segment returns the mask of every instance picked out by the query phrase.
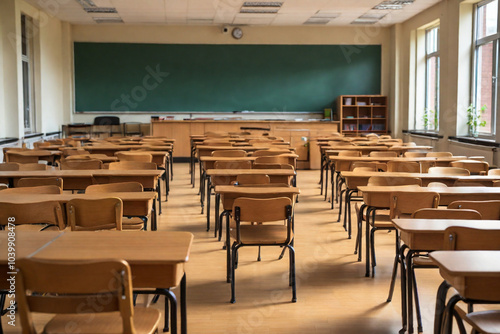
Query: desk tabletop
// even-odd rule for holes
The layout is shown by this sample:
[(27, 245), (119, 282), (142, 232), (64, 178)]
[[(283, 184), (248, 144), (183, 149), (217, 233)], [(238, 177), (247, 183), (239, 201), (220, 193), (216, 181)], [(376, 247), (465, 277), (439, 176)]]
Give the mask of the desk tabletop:
[(448, 157), (367, 157), (369, 156), (361, 157), (349, 157), (345, 156), (329, 155), (327, 159), (334, 161), (348, 161), (355, 162), (359, 161), (364, 162), (386, 162), (390, 161), (405, 162), (448, 162), (465, 159), (466, 157), (462, 156)]
[(364, 172), (366, 171), (359, 172), (345, 171), (347, 172), (342, 172), (342, 176), (346, 178), (365, 178), (367, 179), (372, 176), (391, 177), (415, 177), (424, 179), (433, 179), (437, 180), (442, 179), (456, 180), (461, 179), (483, 181), (487, 181), (500, 180), (500, 175), (474, 175), (466, 176), (450, 175), (446, 175), (423, 173), (417, 173), (395, 172)]
[[(207, 156), (204, 156), (200, 157), (200, 160), (204, 162), (221, 161), (253, 161), (258, 158), (260, 157), (256, 156), (236, 157), (221, 157)], [(300, 157), (296, 154), (292, 153), (284, 153), (276, 156), (283, 157), (292, 158), (296, 158)]]
[(237, 195), (242, 194), (254, 195), (265, 194), (285, 195), (292, 194), (300, 194), (299, 188), (295, 187), (277, 187), (270, 185), (271, 186), (259, 187), (245, 186), (225, 185), (215, 186), (215, 192), (222, 195), (227, 194), (233, 194)]
[(258, 175), (281, 176), (292, 176), (296, 174), (295, 170), (283, 169), (207, 169), (205, 174), (212, 176), (220, 176), (243, 175)]
[(64, 203), (74, 199), (99, 199), (112, 197), (116, 197), (122, 199), (122, 201), (147, 201), (155, 199), (157, 197), (157, 193), (148, 191), (142, 192), (113, 192), (105, 193), (83, 194), (69, 194), (71, 193), (58, 194), (3, 194), (0, 190), (0, 202), (5, 203), (28, 203), (44, 201), (56, 201)]
[(358, 189), (364, 193), (370, 194), (377, 193), (405, 192), (436, 192), (440, 194), (471, 194), (475, 193), (488, 194), (500, 194), (500, 187), (479, 187), (475, 186), (471, 187), (426, 187), (404, 186), (359, 186)]
[(153, 232), (143, 231), (94, 231), (90, 232), (82, 231), (77, 232), (66, 232), (61, 236), (44, 248), (39, 250), (33, 257), (41, 259), (62, 260), (90, 260), (98, 258), (119, 258), (124, 259), (131, 264), (172, 264), (183, 263), (188, 261), (191, 246), (193, 239), (193, 234), (186, 232), (173, 232), (157, 231)]
[(444, 232), (447, 228), (452, 226), (476, 228), (487, 229), (500, 229), (500, 220), (467, 220), (445, 219), (399, 219), (393, 219), (394, 225), (401, 231), (408, 233), (437, 233)]
[(500, 277), (500, 251), (479, 251), (437, 251), (430, 254), (431, 259), (442, 269), (453, 276), (466, 276), (495, 277)]
[[(54, 231), (16, 231), (15, 239), (16, 259), (28, 257), (37, 251), (42, 247), (53, 241), (64, 234), (64, 232)], [(8, 257), (8, 246), (9, 238), (8, 231), (0, 231), (0, 264), (6, 264)]]

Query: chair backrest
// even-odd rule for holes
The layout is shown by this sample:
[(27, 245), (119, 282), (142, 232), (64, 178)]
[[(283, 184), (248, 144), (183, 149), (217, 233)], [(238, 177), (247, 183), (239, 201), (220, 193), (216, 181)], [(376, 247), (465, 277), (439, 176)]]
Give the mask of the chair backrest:
[(66, 156), (79, 155), (83, 155), (90, 154), (89, 152), (83, 149), (79, 148), (77, 149), (63, 149), (62, 154), (63, 156), (68, 157)]
[(121, 192), (143, 192), (143, 185), (138, 182), (118, 182), (116, 183), (99, 184), (91, 185), (87, 186), (85, 193), (89, 194), (94, 193), (98, 193)]
[(416, 211), (412, 214), (412, 218), (421, 219), (457, 219), (478, 220), (483, 219), (481, 215), (478, 211), (469, 209), (465, 209), (461, 210), (457, 209), (451, 209), (429, 208), (424, 208)]
[(260, 157), (267, 156), (274, 156), (282, 154), (286, 154), (290, 153), (290, 150), (279, 150), (275, 149), (277, 150), (258, 150), (253, 152), (252, 156)]
[(416, 211), (423, 208), (437, 208), (439, 204), (439, 194), (435, 192), (409, 191), (403, 191), (401, 192), (395, 192), (391, 193), (390, 200), (390, 213), (391, 219), (396, 218), (409, 218)]
[(425, 155), (428, 157), (451, 157), (454, 155), (450, 152), (429, 152)]
[(122, 161), (118, 162), (113, 162), (109, 164), (109, 170), (155, 170), (158, 168), (157, 167), (156, 163), (151, 162), (133, 161)]
[(26, 163), (37, 163), (41, 159), (37, 156), (26, 156), (21, 153), (25, 151), (18, 152), (20, 151), (12, 151), (10, 150), (5, 153), (5, 161), (8, 162), (16, 162), (21, 164)]
[(209, 146), (232, 146), (232, 143), (228, 140), (204, 140), (202, 145)]
[(496, 220), (500, 219), (500, 200), (475, 201), (470, 201), (462, 200), (460, 201), (455, 201), (449, 204), (448, 207), (450, 209), (472, 209), (477, 211), (481, 213), (482, 219), (489, 220)]
[(500, 168), (495, 168), (497, 169), (491, 169), (488, 171), (488, 175), (497, 176), (495, 175), (500, 175)]
[(62, 170), (85, 170), (102, 169), (103, 164), (101, 160), (93, 159), (84, 159), (66, 160), (66, 159), (61, 161), (60, 168)]
[(420, 171), (420, 165), (418, 162), (398, 161), (388, 161), (387, 166), (387, 171), (390, 172), (400, 172), (419, 173)]
[(470, 173), (467, 169), (456, 167), (430, 167), (428, 171), (429, 174), (438, 175), (449, 175), (462, 176), (466, 176), (470, 175)]
[(18, 171), (19, 169), (20, 164), (15, 162), (6, 162), (4, 163), (0, 163), (0, 171)]
[(66, 206), (67, 210), (68, 224), (71, 228), (72, 231), (84, 231), (112, 229), (122, 230), (122, 225), (123, 207), (121, 199), (117, 198), (104, 198), (102, 199), (73, 199), (68, 202)]
[(489, 165), (488, 163), (484, 161), (470, 160), (460, 160), (456, 161), (452, 161), (449, 166), (462, 168), (466, 169), (472, 174), (478, 175), (479, 174), (485, 174), (487, 173), (489, 169)]
[(19, 170), (22, 171), (27, 171), (44, 170), (48, 170), (50, 167), (48, 165), (41, 163), (26, 163), (24, 164), (20, 164), (19, 166)]
[[(27, 225), (40, 224), (52, 226), (56, 226), (61, 230), (65, 228), (65, 225), (63, 217), (62, 208), (58, 201), (39, 201), (41, 202), (19, 203), (14, 203), (0, 202), (0, 225), (4, 227), (8, 225), (9, 217), (15, 217), (15, 225)], [(2, 193), (8, 190), (2, 190)]]
[(254, 163), (253, 165), (253, 169), (283, 169), (294, 170), (294, 166), (293, 166), (289, 164), (269, 163)]
[(396, 157), (398, 156), (397, 152), (393, 151), (373, 151), (369, 153), (370, 158), (371, 157)]
[(485, 187), (486, 185), (482, 183), (477, 180), (461, 179), (457, 179), (453, 184), (454, 187)]
[(443, 246), (444, 250), (500, 250), (500, 230), (496, 229), (484, 229), (453, 226), (446, 229), (444, 235), (444, 242)]
[(405, 152), (404, 155), (404, 157), (408, 157), (412, 158), (419, 157), (426, 157), (427, 152)]
[(99, 117), (95, 117), (94, 120), (93, 125), (120, 125), (120, 121), (119, 117), (115, 116), (97, 116)]
[(214, 164), (214, 168), (217, 169), (251, 169), (252, 167), (252, 162), (250, 161), (216, 161)]
[(238, 185), (245, 185), (264, 184), (270, 184), (270, 179), (268, 175), (260, 174), (256, 174), (254, 175), (239, 175), (236, 177), (236, 181)]
[(338, 156), (349, 157), (361, 157), (361, 151), (351, 150), (347, 150), (343, 151), (339, 151), (338, 153)]
[(369, 178), (367, 185), (370, 186), (388, 186), (411, 185), (416, 185), (421, 186), (422, 182), (420, 178), (410, 177), (389, 177), (377, 176), (373, 176)]
[(58, 186), (54, 185), (44, 185), (40, 186), (23, 187), (15, 188), (10, 188), (3, 190), (4, 194), (8, 193), (19, 194), (62, 194), (62, 190), (63, 189)]
[(279, 221), (282, 225), (284, 220), (287, 225), (287, 240), (283, 243), (287, 244), (291, 241), (293, 229), (292, 222), (293, 208), (291, 199), (287, 197), (268, 198), (263, 199), (240, 197), (234, 200), (232, 211), (236, 222), (237, 234), (237, 242), (241, 242), (241, 232), (239, 228), (241, 222), (258, 222), (260, 223), (275, 222)]
[(22, 178), (18, 180), (17, 187), (31, 187), (40, 186), (53, 185), (57, 186), (62, 189), (63, 189), (63, 179), (59, 177), (49, 177), (39, 178), (32, 177), (28, 178)]
[(129, 152), (117, 152), (116, 151), (115, 156), (117, 156), (120, 161), (137, 161), (148, 162), (152, 162), (152, 155), (147, 153)]
[[(65, 314), (110, 312), (119, 311), (121, 317), (122, 333), (130, 334), (135, 332), (133, 317), (134, 312), (133, 307), (131, 269), (125, 260), (79, 261), (60, 261), (26, 258), (16, 261), (18, 273), (16, 284), (16, 300), (18, 304), (20, 320), (24, 333), (37, 334), (32, 318), (31, 312)], [(90, 307), (89, 300), (98, 301), (106, 301), (106, 303), (98, 303), (97, 307)]]
[(362, 170), (367, 171), (378, 171), (379, 163), (377, 162), (365, 162), (359, 161), (361, 162), (352, 162), (350, 166), (351, 171), (357, 170), (360, 171)]
[(278, 155), (274, 155), (276, 156), (261, 156), (256, 158), (254, 162), (255, 163), (273, 163), (286, 164), (290, 163), (290, 160), (294, 160), (294, 158), (290, 158), (286, 156)]
[(245, 157), (247, 156), (247, 152), (243, 150), (216, 150), (218, 151), (214, 151), (210, 154), (214, 157)]
[(427, 184), (427, 187), (430, 188), (445, 188), (449, 187), (444, 183), (440, 182), (431, 182)]

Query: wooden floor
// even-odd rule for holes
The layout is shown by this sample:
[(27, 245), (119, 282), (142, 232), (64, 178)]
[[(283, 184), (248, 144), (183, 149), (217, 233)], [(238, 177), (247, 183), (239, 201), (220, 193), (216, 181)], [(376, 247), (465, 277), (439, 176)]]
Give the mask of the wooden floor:
[[(191, 231), (195, 237), (187, 269), (188, 295), (188, 333), (361, 333), (382, 334), (397, 333), (401, 327), (399, 278), (392, 303), (386, 303), (394, 254), (394, 234), (381, 231), (376, 234), (377, 271), (375, 278), (364, 278), (364, 262), (357, 262), (357, 255), (353, 255), (355, 239), (347, 239), (347, 234), (340, 223), (336, 223), (338, 209), (330, 210), (330, 204), (324, 201), (318, 184), (319, 171), (298, 171), (298, 186), (301, 190), (300, 201), (296, 205), (295, 217), (297, 277), (297, 303), (291, 303), (291, 289), (288, 285), (288, 257), (278, 260), (281, 249), (273, 247), (264, 248), (261, 262), (256, 261), (257, 249), (248, 247), (240, 250), (240, 263), (236, 273), (236, 304), (230, 304), (230, 286), (225, 279), (226, 254), (220, 243), (213, 236), (213, 231), (206, 232), (205, 215), (201, 215), (197, 188), (192, 188), (189, 182), (188, 165), (175, 163), (169, 201), (163, 204), (163, 213), (159, 218), (159, 230)], [(422, 269), (417, 271), (423, 321), (425, 333), (432, 333), (436, 291), (442, 280), (436, 269)], [(1, 319), (6, 333), (20, 333), (20, 327), (14, 329), (6, 324), (6, 319)], [(42, 324), (46, 317), (37, 316), (37, 324)], [(163, 308), (162, 299), (155, 307)]]

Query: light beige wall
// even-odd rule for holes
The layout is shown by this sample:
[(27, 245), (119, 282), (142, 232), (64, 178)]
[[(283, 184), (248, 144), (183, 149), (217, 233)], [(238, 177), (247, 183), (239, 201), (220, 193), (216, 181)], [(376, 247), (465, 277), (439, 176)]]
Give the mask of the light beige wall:
[[(363, 45), (378, 44), (382, 45), (382, 66), (381, 93), (387, 95), (390, 91), (390, 48), (391, 42), (390, 29), (378, 26), (358, 27), (269, 27), (263, 27), (251, 26), (243, 27), (244, 37), (240, 40), (233, 39), (230, 34), (223, 34), (221, 28), (216, 26), (155, 26), (133, 25), (72, 25), (71, 30), (72, 41), (81, 42), (153, 43), (209, 44), (278, 44), (311, 45), (317, 44), (332, 45), (338, 44), (353, 45), (359, 45), (354, 48), (346, 50), (347, 56), (351, 52), (363, 52)], [(119, 115), (122, 122), (131, 121), (149, 122), (150, 114), (138, 114), (128, 113)], [(259, 113), (255, 118), (260, 117), (270, 118), (274, 117), (283, 118), (317, 118), (322, 116), (317, 114), (309, 115), (305, 114), (277, 115)], [(91, 122), (97, 113), (91, 114), (72, 114), (72, 122)], [(176, 119), (180, 119), (191, 116), (189, 114), (176, 114)], [(202, 115), (206, 117), (223, 117), (227, 114)]]
[(34, 69), (34, 88), (35, 94), (33, 104), (36, 110), (36, 132), (50, 132), (60, 130), (64, 118), (63, 97), (63, 73), (61, 65), (63, 59), (61, 38), (62, 30), (60, 21), (53, 16), (51, 12), (38, 9), (21, 0), (1, 0), (0, 5), (0, 64), (2, 71), (0, 90), (0, 137), (15, 137), (20, 138), (24, 137), (22, 86), (22, 71), (20, 17), (22, 12), (33, 18), (34, 26), (32, 37), (34, 57), (33, 63)]

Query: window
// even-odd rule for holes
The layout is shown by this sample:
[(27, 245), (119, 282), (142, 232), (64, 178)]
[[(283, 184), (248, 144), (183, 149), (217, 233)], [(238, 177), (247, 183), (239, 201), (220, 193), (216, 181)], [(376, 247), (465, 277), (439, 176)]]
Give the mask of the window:
[(498, 59), (499, 27), (498, 20), (498, 0), (489, 0), (478, 3), (476, 7), (475, 26), (474, 55), (474, 72), (473, 81), (472, 104), (475, 108), (475, 116), (479, 116), (477, 131), (479, 135), (494, 135), (495, 131), (495, 117), (497, 109), (497, 99), (498, 93), (497, 91)]
[(21, 38), (22, 66), (23, 100), (23, 112), (25, 133), (30, 133), (34, 132), (35, 116), (34, 104), (33, 73), (33, 20), (29, 17), (23, 14), (21, 16)]
[(439, 26), (437, 26), (426, 30), (425, 35), (426, 72), (425, 89), (425, 106), (423, 120), (424, 129), (437, 131), (439, 128), (439, 69), (440, 65), (439, 50)]

